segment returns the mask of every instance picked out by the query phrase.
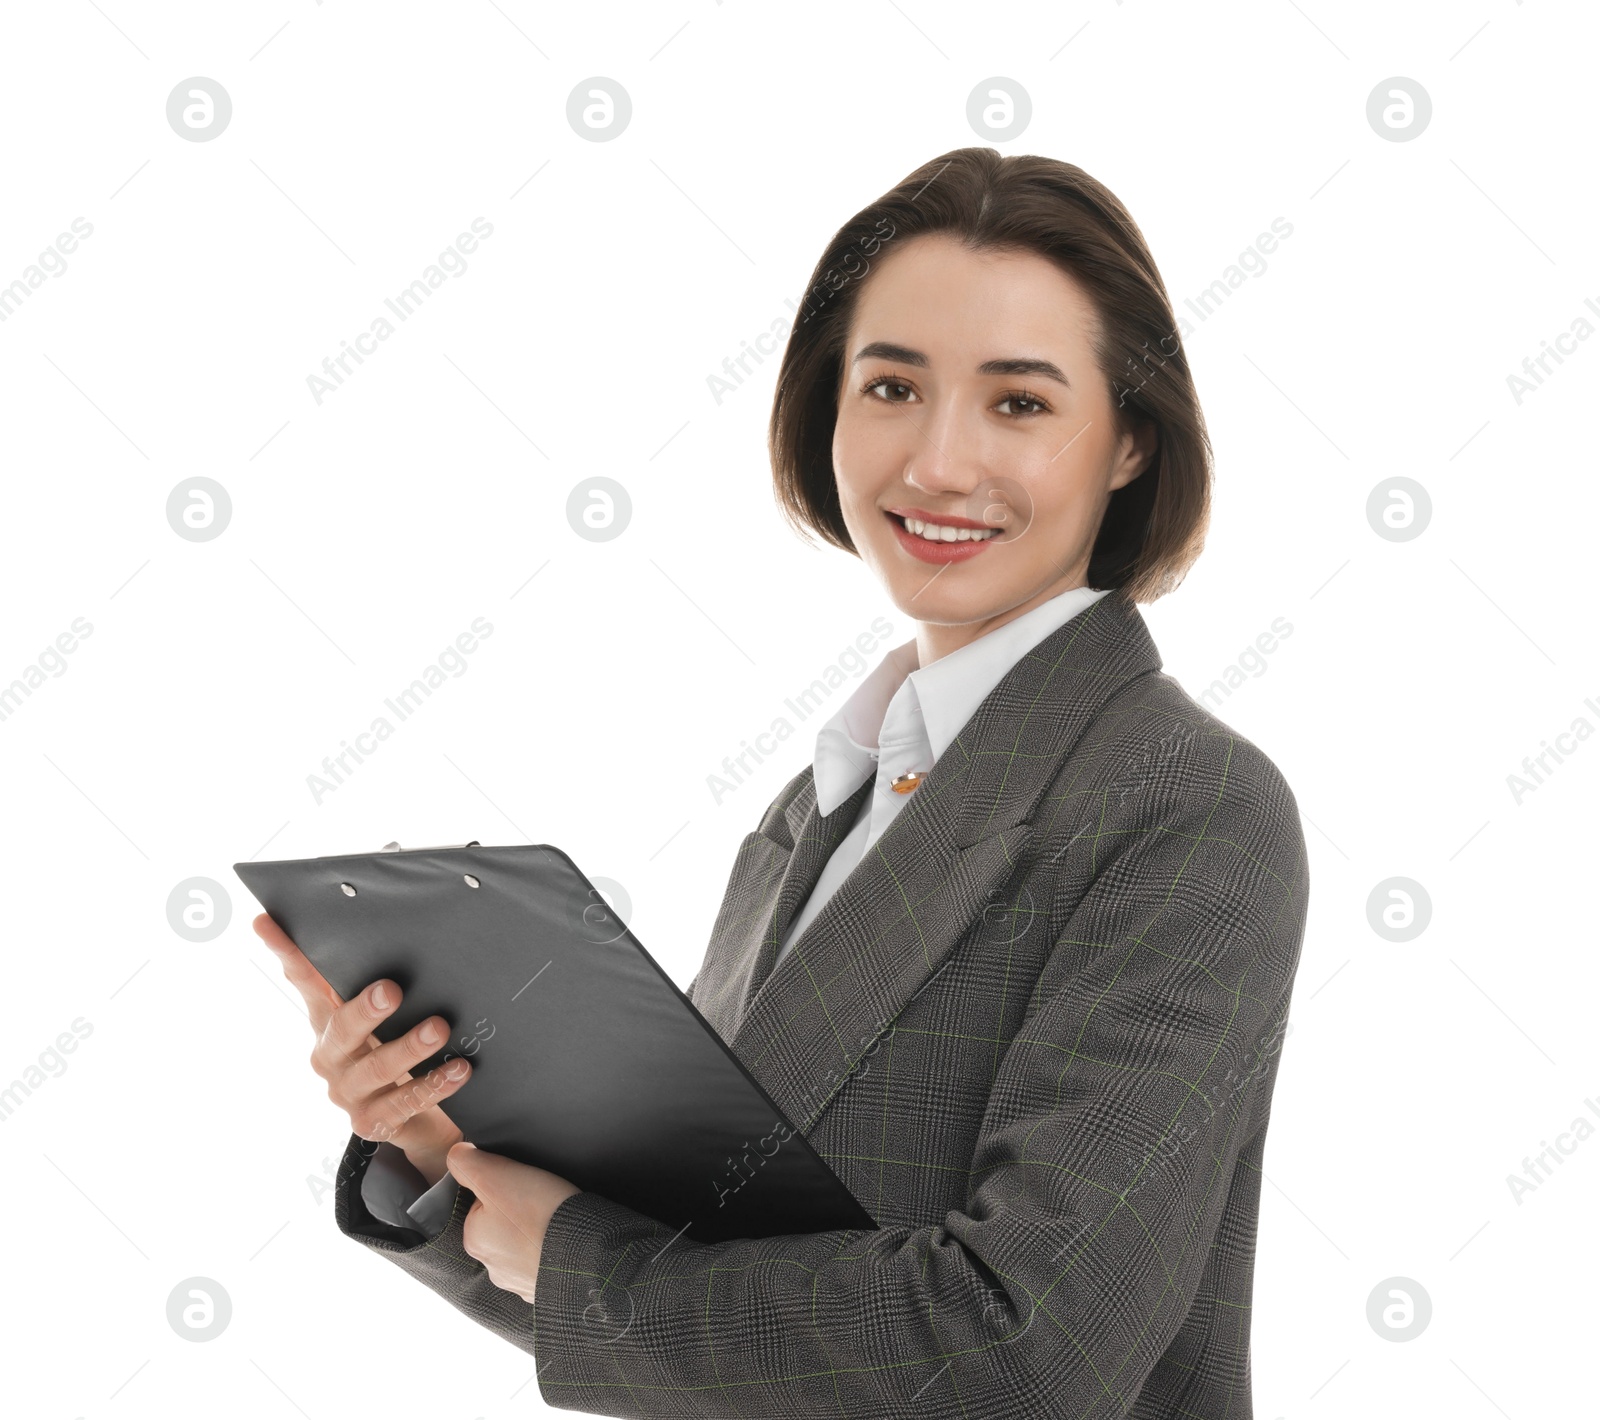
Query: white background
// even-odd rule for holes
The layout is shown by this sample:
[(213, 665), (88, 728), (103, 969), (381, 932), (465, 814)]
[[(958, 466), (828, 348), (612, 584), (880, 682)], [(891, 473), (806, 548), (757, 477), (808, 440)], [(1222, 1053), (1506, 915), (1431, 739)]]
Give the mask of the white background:
[[(1312, 859), (1312, 905), (1266, 1158), (1253, 1329), (1257, 1416), (1529, 1416), (1590, 1411), (1598, 1135), (1518, 1204), (1506, 1179), (1600, 1100), (1591, 874), (1600, 746), (1590, 737), (1518, 804), (1507, 777), (1578, 718), (1600, 726), (1591, 583), (1597, 499), (1591, 422), (1600, 340), (1587, 341), (1519, 404), (1506, 379), (1600, 297), (1593, 167), (1595, 12), (1580, 3), (951, 3), (367, 4), (100, 4), (6, 7), (3, 286), (81, 216), (94, 233), (0, 325), (5, 477), (0, 684), (20, 675), (79, 616), (94, 630), (0, 728), (8, 988), (0, 1083), (20, 1076), (79, 1017), (93, 1032), (3, 1123), (8, 1411), (31, 1416), (506, 1416), (540, 1410), (532, 1361), (336, 1230), (326, 1176), (348, 1127), (309, 1068), (305, 1012), (248, 925), (255, 908), (230, 864), (408, 844), (553, 842), (630, 894), (635, 932), (683, 987), (697, 969), (737, 842), (813, 749), (810, 723), (718, 805), (707, 780), (880, 615), (914, 633), (854, 558), (804, 545), (777, 515), (763, 446), (775, 359), (718, 404), (706, 378), (796, 302), (828, 237), (851, 214), (933, 155), (990, 139), (967, 124), (967, 95), (996, 75), (1029, 91), (1031, 126), (995, 147), (1071, 160), (1111, 186), (1139, 221), (1180, 310), (1279, 217), (1294, 233), (1187, 341), (1218, 457), (1209, 547), (1179, 592), (1143, 609), (1169, 671), (1197, 696), (1281, 616), (1294, 630), (1216, 713), (1274, 758), (1299, 798)], [(320, 803), (309, 776), (479, 616), (494, 632), (423, 709)], [(479, 216), (494, 232), (422, 309), (319, 406), (306, 381)], [(597, 74), (628, 90), (634, 116), (614, 142), (584, 142), (566, 122), (568, 93)], [(167, 95), (191, 75), (223, 85), (234, 116), (213, 142), (183, 142), (165, 120)], [(167, 1324), (167, 1294), (192, 1275), (221, 1283), (234, 1315), (217, 1340), (193, 1345)], [(1426, 87), (1434, 116), (1412, 142), (1385, 142), (1366, 122), (1368, 93), (1394, 75)], [(608, 544), (569, 530), (568, 494), (597, 473), (627, 487), (634, 522)], [(168, 493), (198, 475), (227, 488), (233, 519), (215, 541), (185, 541), (166, 522)], [(1433, 902), (1428, 930), (1397, 944), (1370, 929), (1368, 894), (1395, 875), (1420, 882)], [(232, 924), (202, 945), (168, 927), (168, 894), (196, 875), (228, 887)], [(1432, 497), (1426, 532), (1392, 543), (1366, 519), (1373, 488), (1403, 474)], [(1426, 1290), (1433, 1321), (1403, 1344), (1368, 1324), (1368, 1295), (1393, 1276)]]

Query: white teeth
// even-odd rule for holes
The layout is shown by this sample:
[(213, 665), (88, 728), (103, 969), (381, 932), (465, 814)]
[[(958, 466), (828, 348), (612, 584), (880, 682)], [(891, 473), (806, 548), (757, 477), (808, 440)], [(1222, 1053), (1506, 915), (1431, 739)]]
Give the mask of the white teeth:
[(907, 530), (927, 540), (949, 542), (987, 540), (998, 534), (999, 529), (970, 529), (930, 523), (908, 517), (903, 520)]

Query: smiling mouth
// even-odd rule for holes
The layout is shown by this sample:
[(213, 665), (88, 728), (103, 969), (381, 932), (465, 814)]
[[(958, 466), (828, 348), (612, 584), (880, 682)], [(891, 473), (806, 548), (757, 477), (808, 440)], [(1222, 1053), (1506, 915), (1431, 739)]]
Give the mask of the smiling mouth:
[(1000, 528), (975, 529), (931, 522), (887, 512), (886, 516), (907, 534), (931, 543), (958, 543), (990, 541), (999, 536)]

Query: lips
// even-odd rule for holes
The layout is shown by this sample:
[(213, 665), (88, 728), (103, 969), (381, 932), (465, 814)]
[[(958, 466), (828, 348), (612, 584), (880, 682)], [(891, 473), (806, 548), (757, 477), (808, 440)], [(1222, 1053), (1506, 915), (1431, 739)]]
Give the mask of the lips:
[(963, 562), (981, 554), (999, 537), (998, 530), (990, 529), (990, 535), (976, 539), (964, 534), (957, 540), (948, 540), (943, 537), (936, 541), (910, 530), (905, 524), (904, 515), (933, 526), (982, 530), (989, 526), (970, 519), (948, 515), (919, 517), (919, 510), (885, 510), (885, 515), (900, 546), (911, 556), (922, 562), (939, 565)]

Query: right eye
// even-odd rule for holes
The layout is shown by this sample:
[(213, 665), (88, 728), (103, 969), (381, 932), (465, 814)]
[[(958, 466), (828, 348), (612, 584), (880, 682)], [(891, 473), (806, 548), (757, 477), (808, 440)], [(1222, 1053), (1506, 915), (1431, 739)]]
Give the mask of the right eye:
[[(861, 393), (866, 394), (885, 389), (895, 389), (911, 394), (915, 394), (908, 382), (895, 375), (880, 375), (862, 387)], [(891, 398), (880, 395), (880, 401), (888, 404), (909, 402), (903, 399)]]

